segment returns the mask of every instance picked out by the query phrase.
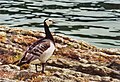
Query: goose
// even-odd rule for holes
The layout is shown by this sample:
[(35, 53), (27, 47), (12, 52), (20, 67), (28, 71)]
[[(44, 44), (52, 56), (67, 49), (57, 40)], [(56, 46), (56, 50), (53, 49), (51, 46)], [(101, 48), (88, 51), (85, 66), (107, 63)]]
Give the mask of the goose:
[[(23, 56), (19, 61), (17, 65), (18, 66), (20, 66), (26, 63), (28, 64), (35, 60), (37, 60), (41, 61), (42, 68), (41, 72), (44, 73), (45, 67), (45, 65), (47, 61), (52, 55), (55, 49), (55, 44), (54, 39), (49, 29), (49, 26), (53, 24), (55, 22), (50, 18), (48, 18), (44, 20), (44, 26), (45, 34), (46, 36), (42, 39), (40, 39), (35, 42), (31, 45), (29, 46), (31, 47), (27, 47), (29, 48), (25, 51)], [(36, 72), (38, 72), (37, 68), (37, 64), (35, 64), (36, 70)]]

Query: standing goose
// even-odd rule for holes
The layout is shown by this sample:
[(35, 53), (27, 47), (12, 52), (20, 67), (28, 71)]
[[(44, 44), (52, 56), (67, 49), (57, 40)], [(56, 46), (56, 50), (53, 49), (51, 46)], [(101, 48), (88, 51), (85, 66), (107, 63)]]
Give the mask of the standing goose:
[[(55, 43), (52, 35), (49, 29), (49, 26), (53, 24), (54, 22), (52, 19), (48, 18), (44, 20), (44, 24), (45, 34), (46, 34), (45, 38), (41, 39), (40, 39), (32, 44), (25, 52), (23, 56), (17, 65), (20, 66), (26, 63), (28, 64), (33, 61), (37, 59), (40, 61), (41, 61), (42, 67), (42, 73), (44, 73), (45, 65), (47, 61), (52, 55), (55, 49)], [(36, 66), (36, 73), (37, 71), (37, 64)]]

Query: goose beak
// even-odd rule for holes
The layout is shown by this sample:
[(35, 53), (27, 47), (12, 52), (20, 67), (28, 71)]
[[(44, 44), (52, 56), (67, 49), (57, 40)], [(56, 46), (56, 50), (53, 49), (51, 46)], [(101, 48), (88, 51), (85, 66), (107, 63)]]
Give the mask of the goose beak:
[(53, 19), (52, 21), (54, 25), (56, 23)]

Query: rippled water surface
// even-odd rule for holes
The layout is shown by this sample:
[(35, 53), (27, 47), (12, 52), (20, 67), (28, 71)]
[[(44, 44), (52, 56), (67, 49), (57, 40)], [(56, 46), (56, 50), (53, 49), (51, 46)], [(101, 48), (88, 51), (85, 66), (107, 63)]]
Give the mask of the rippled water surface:
[(108, 48), (120, 48), (120, 0), (0, 0), (0, 25), (7, 25), (11, 27), (22, 27), (22, 28), (38, 30), (43, 30), (43, 24), (39, 24), (46, 18), (50, 17), (54, 19), (54, 20), (58, 22), (56, 24), (52, 26), (51, 31), (56, 33), (59, 34), (63, 34), (79, 40), (83, 40), (89, 42), (89, 43), (99, 47)]

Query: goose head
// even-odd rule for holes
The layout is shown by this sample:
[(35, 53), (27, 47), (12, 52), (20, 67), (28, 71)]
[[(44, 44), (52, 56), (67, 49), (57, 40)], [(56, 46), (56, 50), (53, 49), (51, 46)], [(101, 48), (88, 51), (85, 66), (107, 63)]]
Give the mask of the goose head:
[(48, 27), (54, 23), (54, 20), (50, 18), (47, 18), (47, 20), (46, 18), (44, 22)]

